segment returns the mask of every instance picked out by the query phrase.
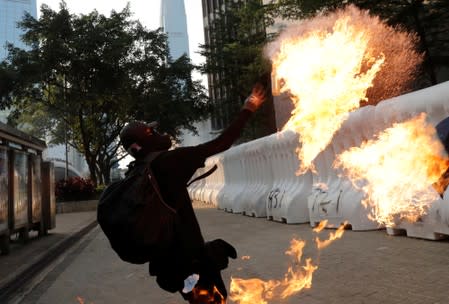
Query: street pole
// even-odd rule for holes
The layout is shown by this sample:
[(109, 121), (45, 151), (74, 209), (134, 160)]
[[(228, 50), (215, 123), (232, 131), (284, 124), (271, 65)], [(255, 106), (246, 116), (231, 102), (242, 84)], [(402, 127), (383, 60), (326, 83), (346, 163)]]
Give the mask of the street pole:
[[(68, 166), (68, 147), (67, 128), (67, 121), (68, 120), (64, 119), (64, 132), (65, 152), (65, 180), (68, 180), (69, 173)], [(63, 93), (64, 103), (64, 107), (65, 115), (67, 110), (66, 99), (66, 79), (64, 74), (64, 84)]]

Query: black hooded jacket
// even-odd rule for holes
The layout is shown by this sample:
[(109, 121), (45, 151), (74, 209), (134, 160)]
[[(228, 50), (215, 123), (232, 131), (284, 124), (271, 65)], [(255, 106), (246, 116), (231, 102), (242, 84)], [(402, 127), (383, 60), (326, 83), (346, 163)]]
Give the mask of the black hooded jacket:
[(172, 248), (150, 261), (150, 274), (157, 276), (159, 285), (165, 289), (173, 292), (182, 288), (183, 279), (194, 271), (194, 261), (201, 260), (205, 244), (187, 189), (187, 184), (198, 168), (204, 167), (205, 160), (210, 156), (224, 151), (229, 148), (240, 135), (241, 131), (251, 115), (251, 111), (243, 109), (232, 123), (215, 139), (200, 145), (189, 147), (183, 147), (163, 152), (154, 159), (151, 166), (154, 176), (158, 183), (165, 202), (177, 211), (178, 218), (175, 230), (176, 240)]

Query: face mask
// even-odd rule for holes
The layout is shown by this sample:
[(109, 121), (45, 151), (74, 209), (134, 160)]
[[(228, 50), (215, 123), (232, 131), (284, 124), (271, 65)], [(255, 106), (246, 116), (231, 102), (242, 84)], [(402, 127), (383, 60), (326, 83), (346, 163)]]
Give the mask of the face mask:
[(170, 136), (165, 134), (162, 135), (156, 132), (154, 132), (149, 136), (147, 136), (144, 140), (142, 144), (142, 151), (138, 151), (144, 154), (151, 152), (168, 150), (172, 146), (172, 142)]

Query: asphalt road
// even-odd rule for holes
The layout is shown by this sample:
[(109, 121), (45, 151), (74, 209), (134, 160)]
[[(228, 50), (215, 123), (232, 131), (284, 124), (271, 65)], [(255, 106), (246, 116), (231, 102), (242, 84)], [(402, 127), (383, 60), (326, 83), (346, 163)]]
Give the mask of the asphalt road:
[[(346, 231), (341, 239), (337, 240), (328, 247), (318, 251), (313, 241), (316, 235), (308, 224), (288, 225), (269, 221), (263, 219), (231, 214), (211, 208), (202, 208), (195, 209), (206, 239), (223, 238), (232, 243), (239, 251), (239, 259), (231, 261), (230, 266), (224, 273), (225, 281), (230, 282), (230, 277), (239, 278), (282, 279), (292, 261), (284, 252), (288, 249), (292, 237), (306, 241), (303, 258), (310, 257), (318, 268), (314, 273), (312, 287), (282, 301), (268, 299), (267, 303), (346, 304), (402, 303), (413, 304), (449, 304), (449, 241), (436, 242), (402, 237), (389, 236), (383, 231), (358, 232)], [(153, 277), (148, 277), (146, 265), (133, 265), (122, 262), (109, 247), (107, 239), (97, 226), (75, 246), (54, 263), (40, 278), (37, 285), (15, 303), (26, 304), (117, 304), (127, 303), (176, 304), (185, 303), (178, 294), (170, 294), (158, 288)], [(325, 230), (317, 236), (324, 239), (334, 230)]]

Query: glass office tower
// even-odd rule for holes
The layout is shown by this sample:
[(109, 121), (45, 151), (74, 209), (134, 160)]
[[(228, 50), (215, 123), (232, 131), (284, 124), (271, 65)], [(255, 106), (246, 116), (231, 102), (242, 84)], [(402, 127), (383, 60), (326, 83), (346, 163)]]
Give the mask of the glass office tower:
[[(36, 0), (0, 0), (0, 61), (3, 61), (7, 55), (6, 43), (13, 43), (16, 47), (25, 48), (25, 44), (21, 40), (22, 30), (17, 27), (17, 23), (23, 19), (25, 12), (27, 12), (37, 19), (37, 7)], [(0, 121), (5, 123), (10, 110), (4, 110), (0, 112)]]
[[(160, 25), (165, 33), (167, 34), (167, 38), (170, 51), (170, 55), (173, 60), (175, 60), (185, 54), (189, 57), (189, 43), (186, 14), (184, 0), (161, 0), (161, 4)], [(194, 124), (198, 132), (196, 136), (185, 130), (181, 130), (181, 146), (190, 146), (197, 145), (211, 139), (212, 137), (210, 133), (210, 121), (207, 120), (201, 121)]]
[(25, 12), (27, 12), (35, 18), (37, 18), (37, 7), (36, 0), (0, 0), (0, 62), (7, 56), (7, 51), (4, 45), (8, 42), (13, 43), (16, 47), (25, 48), (25, 46), (21, 40), (21, 36), (23, 33), (22, 29), (17, 28), (17, 23), (23, 19)]
[(186, 17), (184, 1), (182, 0), (162, 0), (161, 3), (160, 26), (164, 29), (162, 30), (167, 34), (169, 49), (170, 47), (170, 54), (173, 60), (176, 60), (184, 54), (189, 55), (189, 46)]

